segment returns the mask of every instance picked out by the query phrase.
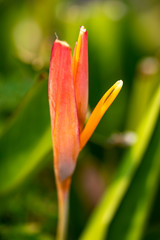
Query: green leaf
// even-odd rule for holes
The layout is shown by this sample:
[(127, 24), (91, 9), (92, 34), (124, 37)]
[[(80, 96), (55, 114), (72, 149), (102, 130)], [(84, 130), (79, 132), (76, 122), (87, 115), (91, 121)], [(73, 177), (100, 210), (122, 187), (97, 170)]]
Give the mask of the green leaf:
[(144, 231), (148, 216), (149, 215), (153, 200), (158, 187), (159, 180), (160, 166), (159, 155), (160, 157), (160, 144), (159, 133), (158, 125), (159, 121), (157, 121), (157, 126), (155, 129), (153, 137), (150, 142), (151, 142), (142, 162), (139, 168), (125, 197), (110, 227), (107, 239), (112, 240), (116, 240), (120, 235), (122, 240), (137, 240), (141, 239)]
[(28, 174), (34, 169), (41, 160), (48, 152), (51, 148), (52, 145), (51, 140), (50, 122), (48, 102), (48, 85), (46, 80), (40, 80), (35, 86), (28, 94), (23, 102), (16, 115), (12, 120), (9, 126), (0, 138), (0, 195), (4, 194), (11, 190), (23, 181)]
[(94, 212), (87, 226), (80, 239), (82, 240), (95, 239), (99, 240), (103, 239), (107, 232), (110, 224), (129, 186), (135, 172), (141, 161), (144, 154), (146, 150), (151, 136), (154, 129), (157, 118), (159, 112), (160, 90), (160, 86), (156, 92), (154, 96), (150, 106), (140, 125), (137, 130), (138, 140), (136, 144), (131, 148), (127, 151), (125, 155), (121, 165), (115, 177), (110, 186), (107, 190), (101, 202), (97, 208)]
[[(146, 57), (139, 62), (138, 67), (139, 70), (134, 79), (130, 98), (129, 109), (127, 122), (126, 129), (134, 131), (137, 127), (138, 123), (140, 122), (144, 115), (146, 111), (154, 93), (158, 85), (160, 77), (160, 71), (159, 62), (157, 58)], [(150, 69), (149, 73), (148, 69)], [(142, 95), (143, 93), (143, 97), (142, 99)]]

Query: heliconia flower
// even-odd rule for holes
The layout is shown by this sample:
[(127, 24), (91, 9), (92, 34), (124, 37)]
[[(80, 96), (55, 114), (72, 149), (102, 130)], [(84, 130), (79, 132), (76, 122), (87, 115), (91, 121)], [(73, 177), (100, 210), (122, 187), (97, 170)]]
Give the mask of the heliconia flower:
[(63, 239), (66, 217), (66, 205), (71, 178), (75, 168), (78, 155), (80, 151), (88, 141), (105, 112), (117, 96), (123, 84), (121, 80), (116, 82), (104, 95), (99, 102), (92, 113), (85, 127), (84, 126), (88, 105), (88, 51), (87, 32), (83, 25), (80, 29), (79, 37), (74, 49), (73, 58), (71, 56), (71, 50), (68, 44), (63, 41), (55, 40), (52, 50), (49, 74), (49, 102), (53, 145), (54, 159), (54, 168), (58, 193), (59, 207), (59, 235), (58, 239)]

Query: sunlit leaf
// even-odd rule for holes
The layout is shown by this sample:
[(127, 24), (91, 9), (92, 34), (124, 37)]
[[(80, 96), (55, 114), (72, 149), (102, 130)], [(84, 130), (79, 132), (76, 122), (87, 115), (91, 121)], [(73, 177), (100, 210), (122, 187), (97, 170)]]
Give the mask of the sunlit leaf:
[(154, 96), (150, 106), (140, 125), (137, 130), (138, 140), (136, 144), (131, 148), (129, 150), (125, 155), (121, 165), (112, 183), (107, 191), (104, 196), (101, 202), (91, 217), (88, 225), (85, 230), (80, 239), (82, 240), (95, 239), (99, 240), (103, 239), (107, 232), (110, 224), (129, 186), (135, 172), (141, 161), (147, 147), (154, 128), (159, 111), (160, 91), (160, 86), (156, 92)]
[(107, 239), (112, 240), (116, 240), (119, 235), (124, 240), (137, 240), (141, 239), (143, 234), (148, 216), (150, 212), (154, 197), (158, 187), (160, 170), (160, 163), (159, 159), (160, 155), (160, 151), (159, 126), (158, 128), (159, 123), (157, 120), (157, 127), (155, 128), (154, 135), (144, 157), (142, 163), (135, 176), (127, 194), (126, 195), (113, 221), (109, 230), (108, 237)]

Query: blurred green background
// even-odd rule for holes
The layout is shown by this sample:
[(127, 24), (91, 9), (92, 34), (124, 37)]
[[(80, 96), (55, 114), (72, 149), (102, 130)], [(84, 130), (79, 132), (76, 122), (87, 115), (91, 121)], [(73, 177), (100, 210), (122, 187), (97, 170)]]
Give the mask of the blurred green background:
[(53, 159), (48, 102), (47, 81), (51, 49), (56, 33), (61, 40), (66, 40), (73, 49), (78, 36), (80, 26), (84, 25), (88, 32), (89, 62), (89, 106), (91, 111), (107, 89), (119, 79), (123, 79), (124, 85), (118, 97), (104, 116), (92, 137), (79, 156), (71, 187), (68, 232), (67, 240), (80, 240), (140, 240), (160, 240), (160, 191), (159, 186), (160, 164), (160, 121), (159, 117), (160, 87), (160, 0), (148, 0), (144, 1), (132, 0), (116, 1), (44, 0), (0, 0), (0, 152), (0, 240), (48, 240), (55, 239), (57, 220), (57, 197), (52, 163)]

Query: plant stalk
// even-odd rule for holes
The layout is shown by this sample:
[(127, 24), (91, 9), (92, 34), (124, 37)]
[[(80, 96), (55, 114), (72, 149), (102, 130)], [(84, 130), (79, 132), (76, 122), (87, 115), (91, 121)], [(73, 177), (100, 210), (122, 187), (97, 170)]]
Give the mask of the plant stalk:
[(56, 240), (65, 240), (66, 238), (67, 225), (68, 219), (68, 207), (69, 197), (70, 183), (70, 179), (68, 179), (63, 182), (57, 181), (57, 185), (58, 199), (58, 211), (59, 213), (58, 226)]

